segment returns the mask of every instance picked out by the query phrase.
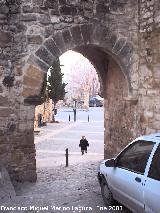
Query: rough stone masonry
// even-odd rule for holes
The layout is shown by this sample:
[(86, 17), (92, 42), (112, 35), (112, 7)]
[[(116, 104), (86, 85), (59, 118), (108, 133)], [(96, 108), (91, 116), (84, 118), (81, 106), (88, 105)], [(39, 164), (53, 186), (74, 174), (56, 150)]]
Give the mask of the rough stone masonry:
[(81, 53), (90, 60), (95, 67), (99, 76), (101, 84), (101, 91), (105, 99), (105, 112), (104, 116), (105, 134), (105, 158), (114, 155), (132, 139), (141, 134), (156, 132), (160, 130), (160, 0), (49, 0), (0, 0), (0, 163), (8, 169), (12, 179), (20, 181), (36, 181), (36, 168), (34, 138), (33, 132), (34, 120), (34, 110), (36, 105), (42, 103), (41, 94), (44, 76), (56, 57), (71, 49)]

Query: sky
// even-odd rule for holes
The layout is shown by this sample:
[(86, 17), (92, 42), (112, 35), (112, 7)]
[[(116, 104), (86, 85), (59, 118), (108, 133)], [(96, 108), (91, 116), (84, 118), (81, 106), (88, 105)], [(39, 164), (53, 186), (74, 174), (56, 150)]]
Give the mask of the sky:
[(81, 60), (84, 64), (84, 62), (89, 63), (90, 63), (89, 60), (79, 53), (78, 53), (74, 51), (70, 50), (68, 51), (62, 55), (60, 57), (60, 61), (61, 65), (64, 65), (61, 68), (62, 73), (64, 73), (64, 80), (66, 83), (69, 78), (72, 71), (73, 73), (73, 71), (72, 67)]

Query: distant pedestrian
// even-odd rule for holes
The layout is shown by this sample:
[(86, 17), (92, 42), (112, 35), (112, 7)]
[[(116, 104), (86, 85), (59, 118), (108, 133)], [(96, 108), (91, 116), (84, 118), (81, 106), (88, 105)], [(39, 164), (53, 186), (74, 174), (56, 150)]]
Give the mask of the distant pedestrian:
[(89, 147), (89, 144), (86, 138), (84, 137), (86, 136), (82, 136), (81, 140), (80, 141), (79, 147), (81, 147), (81, 152), (83, 156), (84, 152), (87, 153), (87, 147)]

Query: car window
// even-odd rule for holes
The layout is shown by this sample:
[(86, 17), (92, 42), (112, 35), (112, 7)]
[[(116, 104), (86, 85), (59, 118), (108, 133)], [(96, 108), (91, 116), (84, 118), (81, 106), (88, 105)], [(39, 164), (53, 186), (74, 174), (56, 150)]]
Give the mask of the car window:
[(115, 166), (122, 168), (133, 171), (137, 173), (139, 173), (144, 174), (144, 173), (148, 159), (155, 143), (154, 143), (150, 141), (136, 141), (124, 150), (117, 158), (117, 165)]
[(159, 180), (160, 182), (160, 145), (159, 145), (154, 154), (151, 165), (149, 170), (148, 177), (153, 178), (151, 179)]

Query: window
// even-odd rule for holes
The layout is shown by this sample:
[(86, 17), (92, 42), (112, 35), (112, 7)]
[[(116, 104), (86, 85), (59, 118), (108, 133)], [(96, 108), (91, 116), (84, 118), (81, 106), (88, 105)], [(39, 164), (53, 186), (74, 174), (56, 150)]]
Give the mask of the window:
[(156, 180), (160, 180), (160, 144), (154, 154), (151, 165), (149, 170), (148, 177), (149, 177)]
[(154, 143), (150, 141), (136, 141), (128, 147), (118, 156), (117, 161), (117, 167), (124, 168), (128, 170), (130, 170), (134, 172), (144, 174), (144, 173), (148, 159), (155, 143)]

